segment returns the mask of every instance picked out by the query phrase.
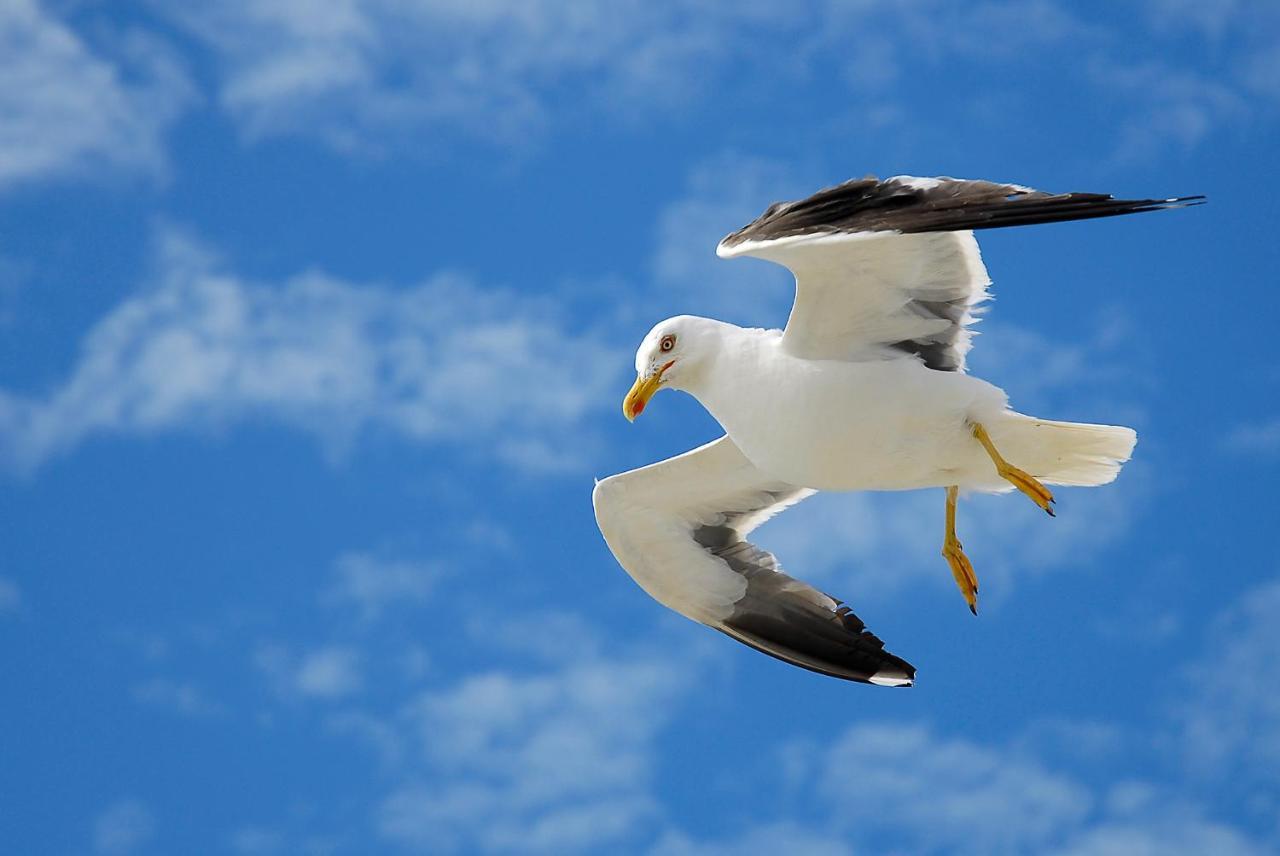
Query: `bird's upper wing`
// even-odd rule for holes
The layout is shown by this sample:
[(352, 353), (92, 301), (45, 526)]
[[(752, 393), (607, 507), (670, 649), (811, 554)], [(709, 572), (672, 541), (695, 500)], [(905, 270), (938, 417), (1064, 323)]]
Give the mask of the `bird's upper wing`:
[(716, 250), (721, 257), (758, 256), (787, 266), (797, 278), (796, 300), (782, 340), (788, 352), (810, 359), (875, 359), (904, 354), (918, 355), (930, 369), (963, 370), (973, 306), (984, 299), (989, 281), (972, 230), (1112, 216), (1199, 203), (1203, 198), (1120, 200), (1104, 194), (1049, 194), (1021, 186), (983, 181), (899, 176), (882, 181), (871, 177), (829, 187), (801, 201), (773, 204), (755, 221), (724, 239)]
[(727, 435), (688, 453), (599, 481), (592, 496), (600, 531), (621, 565), (645, 591), (661, 603), (765, 653), (798, 666), (842, 679), (895, 686), (911, 685), (915, 670), (911, 665), (884, 650), (883, 643), (839, 601), (782, 572), (774, 556), (743, 539), (748, 533), (778, 512), (814, 493), (767, 477), (749, 461)]

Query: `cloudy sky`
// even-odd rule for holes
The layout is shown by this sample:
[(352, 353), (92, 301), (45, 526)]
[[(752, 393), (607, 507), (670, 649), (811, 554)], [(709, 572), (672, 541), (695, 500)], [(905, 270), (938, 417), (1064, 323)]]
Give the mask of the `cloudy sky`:
[[(229, 0), (201, 3), (0, 0), (0, 687), (0, 852), (66, 854), (475, 852), (1260, 854), (1280, 849), (1280, 564), (1273, 542), (1280, 459), (1280, 367), (1275, 352), (1280, 96), (1280, 7), (1258, 0), (1171, 0), (1082, 7), (1057, 0), (970, 3), (413, 0)], [(783, 666), (659, 608), (619, 570), (594, 527), (591, 480), (685, 450), (718, 434), (692, 400), (666, 393), (632, 426), (618, 413), (638, 341), (656, 319), (689, 311), (767, 327), (783, 323), (791, 298), (787, 274), (756, 261), (718, 262), (714, 243), (772, 202), (866, 173), (969, 176), (1136, 197), (1207, 193), (1206, 208), (988, 234), (982, 240), (997, 296), (970, 359), (973, 370), (1008, 389), (1018, 408), (1051, 418), (1131, 424), (1141, 435), (1136, 457), (1113, 487), (1062, 491), (1056, 521), (1016, 496), (965, 500), (959, 529), (983, 582), (983, 615), (971, 618), (941, 557), (943, 494), (817, 496), (759, 531), (793, 572), (842, 597), (920, 673), (909, 692), (846, 684)]]

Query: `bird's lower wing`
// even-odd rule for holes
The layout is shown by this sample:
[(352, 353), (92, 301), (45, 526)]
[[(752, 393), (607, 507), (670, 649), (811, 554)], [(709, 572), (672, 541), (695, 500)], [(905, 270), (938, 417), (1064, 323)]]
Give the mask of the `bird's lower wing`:
[(911, 685), (915, 670), (911, 665), (885, 650), (882, 642), (842, 603), (781, 571), (774, 555), (745, 540), (745, 536), (770, 517), (814, 492), (773, 480), (758, 471), (727, 436), (685, 454), (598, 482), (593, 497), (598, 524), (617, 560), (645, 591), (663, 604), (767, 654), (806, 669), (844, 679), (890, 686)]

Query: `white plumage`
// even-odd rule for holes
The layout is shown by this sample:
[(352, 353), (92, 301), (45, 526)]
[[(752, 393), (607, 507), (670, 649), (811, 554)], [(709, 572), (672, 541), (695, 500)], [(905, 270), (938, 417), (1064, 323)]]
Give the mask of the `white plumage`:
[(1129, 428), (1048, 421), (1012, 412), (1002, 390), (963, 371), (973, 307), (984, 299), (989, 281), (972, 229), (1156, 210), (1197, 200), (1117, 200), (1097, 194), (1048, 195), (1010, 184), (900, 177), (847, 182), (798, 202), (772, 206), (759, 219), (719, 244), (721, 257), (755, 256), (786, 265), (796, 276), (796, 301), (784, 331), (745, 329), (711, 319), (682, 316), (656, 324), (636, 353), (637, 380), (623, 407), (633, 419), (658, 389), (670, 387), (693, 394), (726, 430), (726, 436), (689, 453), (598, 482), (593, 498), (600, 530), (620, 563), (651, 596), (677, 611), (795, 665), (843, 678), (885, 685), (908, 685), (915, 669), (890, 653), (840, 602), (781, 572), (774, 557), (744, 539), (766, 519), (818, 490), (893, 490), (946, 487), (950, 504), (944, 553), (971, 608), (976, 610), (977, 580), (953, 533), (956, 490), (1022, 490), (1052, 515), (1052, 497), (1040, 483), (1096, 485), (1112, 481), (1137, 439)]

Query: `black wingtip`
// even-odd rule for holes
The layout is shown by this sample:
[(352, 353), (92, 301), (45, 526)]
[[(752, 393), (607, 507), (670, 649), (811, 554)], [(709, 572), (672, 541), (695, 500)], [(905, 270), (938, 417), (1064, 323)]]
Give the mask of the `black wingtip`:
[(1162, 199), (1138, 200), (1112, 200), (1121, 203), (1127, 203), (1133, 206), (1128, 210), (1117, 213), (1144, 213), (1149, 211), (1170, 210), (1196, 206), (1206, 204), (1208, 200), (1205, 195), (1192, 195)]
[(795, 235), (889, 231), (908, 234), (1000, 228), (1100, 218), (1201, 205), (1208, 201), (1202, 194), (1166, 198), (1124, 199), (1107, 194), (1079, 192), (1055, 194), (1002, 183), (941, 178), (913, 184), (896, 177), (880, 181), (872, 176), (822, 189), (804, 200), (773, 204), (753, 222), (723, 239), (717, 252), (728, 256), (733, 247), (747, 241), (770, 241)]

